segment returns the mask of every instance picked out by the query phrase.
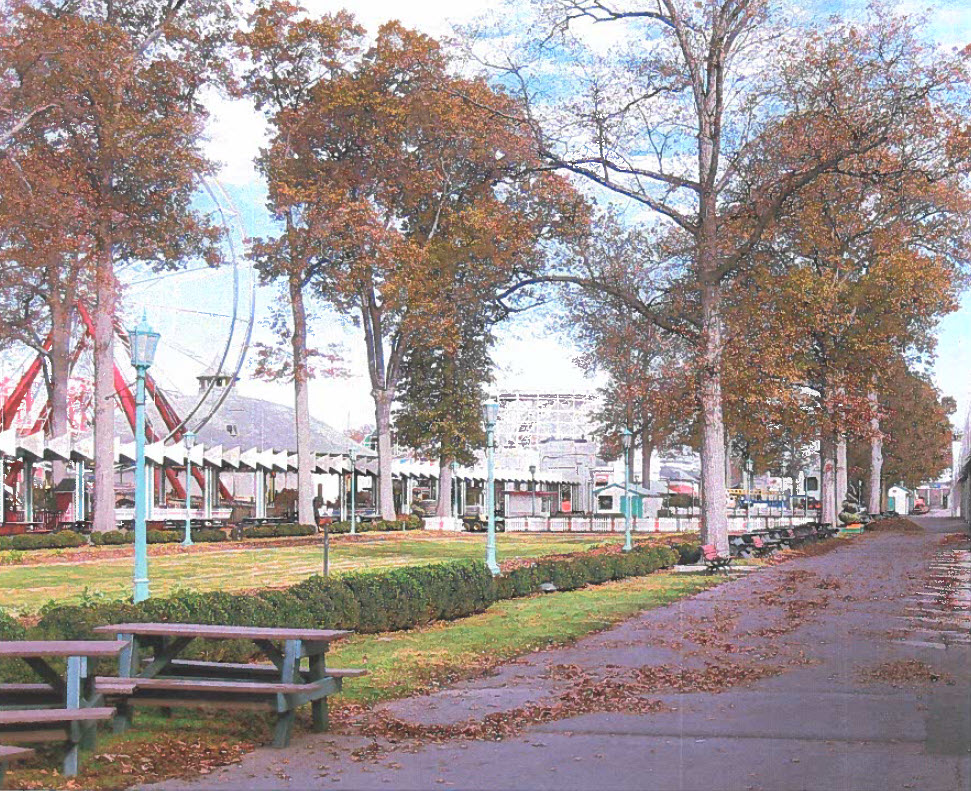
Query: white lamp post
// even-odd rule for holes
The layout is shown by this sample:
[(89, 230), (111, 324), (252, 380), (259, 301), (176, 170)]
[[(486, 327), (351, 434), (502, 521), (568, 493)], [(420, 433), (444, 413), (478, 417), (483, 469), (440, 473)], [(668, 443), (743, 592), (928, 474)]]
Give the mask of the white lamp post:
[(629, 472), (630, 468), (629, 457), (631, 445), (632, 435), (631, 431), (625, 427), (622, 432), (621, 438), (624, 451), (623, 457), (624, 461), (624, 467), (625, 485), (624, 489), (625, 507), (624, 511), (625, 521), (625, 542), (623, 547), (623, 551), (628, 552), (632, 550), (631, 523), (631, 514), (632, 506), (629, 489)]
[(487, 475), (486, 506), (487, 516), (487, 536), (486, 563), (491, 572), (495, 575), (499, 574), (496, 552), (495, 499), (495, 478), (494, 433), (500, 404), (493, 398), (483, 404), (482, 413), (486, 431)]
[(182, 543), (183, 546), (191, 546), (193, 543), (191, 535), (191, 520), (190, 516), (191, 498), (192, 465), (190, 455), (195, 443), (196, 436), (194, 432), (190, 431), (186, 431), (183, 438), (186, 450), (186, 504), (185, 527), (185, 534)]

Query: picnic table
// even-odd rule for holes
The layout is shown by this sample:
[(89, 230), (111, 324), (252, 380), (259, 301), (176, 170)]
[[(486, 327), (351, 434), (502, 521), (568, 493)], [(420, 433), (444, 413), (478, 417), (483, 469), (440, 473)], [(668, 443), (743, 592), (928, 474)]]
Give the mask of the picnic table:
[[(130, 725), (134, 706), (225, 708), (271, 711), (276, 714), (273, 743), (274, 747), (286, 747), (289, 742), (298, 707), (310, 702), (314, 731), (324, 731), (328, 728), (327, 697), (341, 691), (343, 678), (366, 675), (364, 670), (326, 668), (325, 655), (330, 643), (351, 633), (343, 630), (272, 628), (173, 623), (124, 623), (95, 628), (96, 632), (117, 635), (119, 640), (128, 641), (129, 647), (119, 655), (119, 678), (96, 678), (96, 691), (117, 702), (116, 731), (123, 731)], [(271, 664), (210, 662), (179, 658), (196, 639), (251, 641)], [(302, 670), (301, 661), (307, 658), (307, 668)]]
[[(93, 747), (97, 721), (111, 719), (114, 709), (97, 705), (101, 701), (94, 691), (88, 665), (90, 659), (118, 657), (128, 646), (127, 642), (118, 640), (88, 641), (0, 641), (0, 658), (15, 658), (23, 660), (34, 672), (41, 683), (27, 684), (0, 684), (0, 742), (31, 743), (50, 741), (65, 741), (69, 745), (64, 761), (64, 774), (69, 776), (77, 773), (79, 747)], [(50, 663), (52, 659), (66, 660), (66, 666), (63, 672)]]

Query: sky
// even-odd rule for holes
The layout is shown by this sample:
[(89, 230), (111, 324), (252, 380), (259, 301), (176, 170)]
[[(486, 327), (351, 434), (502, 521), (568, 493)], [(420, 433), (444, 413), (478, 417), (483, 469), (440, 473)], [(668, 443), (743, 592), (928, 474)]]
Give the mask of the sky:
[[(156, 371), (164, 384), (190, 390), (196, 377), (223, 348), (231, 324), (233, 271), (226, 269), (216, 272), (192, 272), (151, 283), (132, 284), (126, 300), (131, 312), (145, 311), (163, 334)], [(587, 377), (573, 362), (578, 352), (567, 339), (550, 328), (542, 316), (527, 314), (502, 327), (496, 352), (496, 390), (592, 391), (601, 382)], [(238, 212), (237, 245), (242, 248), (240, 236), (253, 237), (269, 232), (263, 188), (252, 162), (265, 138), (263, 119), (243, 102), (220, 99), (212, 101), (213, 118), (208, 145), (209, 154), (222, 165), (218, 179)], [(373, 423), (373, 410), (360, 331), (327, 314), (317, 316), (312, 325), (315, 342), (339, 344), (350, 366), (347, 378), (315, 380), (311, 388), (312, 413), (339, 430)], [(391, 17), (434, 36), (447, 36), (456, 24), (463, 24), (497, 7), (488, 0), (466, 0), (462, 3), (420, 0), (404, 3), (387, 0), (361, 0), (352, 7), (356, 16), (372, 32)], [(971, 387), (971, 296), (966, 296), (959, 312), (946, 317), (940, 325), (935, 380), (942, 391), (959, 402), (955, 423), (963, 424)], [(942, 48), (961, 47), (971, 41), (971, 3), (949, 0), (927, 8), (933, 36)], [(283, 403), (292, 402), (292, 388), (286, 384), (257, 382), (246, 376), (238, 385), (242, 393)], [(282, 297), (274, 286), (256, 288), (256, 339), (268, 337), (265, 322), (271, 305)], [(251, 274), (241, 262), (239, 282), (243, 296), (238, 304), (242, 315), (248, 311)], [(304, 0), (310, 12), (335, 11), (344, 5), (330, 0)], [(816, 5), (820, 18), (841, 7), (839, 3), (823, 2)], [(910, 11), (924, 10), (925, 6), (910, 3), (900, 6)], [(233, 350), (241, 338), (235, 334)]]

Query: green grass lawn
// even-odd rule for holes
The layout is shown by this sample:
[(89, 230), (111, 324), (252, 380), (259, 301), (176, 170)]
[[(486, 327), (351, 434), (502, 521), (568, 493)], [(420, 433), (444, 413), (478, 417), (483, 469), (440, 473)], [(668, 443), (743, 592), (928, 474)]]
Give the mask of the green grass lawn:
[[(660, 573), (573, 591), (499, 602), (483, 614), (403, 632), (360, 636), (341, 642), (328, 654), (328, 666), (368, 668), (368, 677), (346, 681), (345, 691), (334, 701), (369, 704), (419, 693), (430, 686), (483, 672), (503, 661), (552, 645), (568, 643), (647, 609), (662, 606), (722, 582), (724, 577), (693, 574)], [(230, 712), (204, 716), (189, 710), (175, 710), (173, 719), (165, 719), (151, 709), (138, 714), (133, 728), (121, 738), (103, 733), (95, 756), (85, 756), (75, 787), (97, 789), (122, 787), (181, 774), (197, 774), (201, 767), (225, 762), (241, 750), (270, 739), (269, 717)], [(65, 779), (51, 775), (58, 760), (53, 754), (11, 773), (10, 787), (65, 787)], [(310, 718), (302, 711), (299, 730), (307, 729)], [(522, 536), (506, 537), (507, 551)], [(525, 540), (523, 547), (535, 546)]]
[[(321, 572), (323, 559), (322, 542), (291, 545), (239, 548), (221, 546), (215, 551), (191, 550), (172, 555), (149, 556), (152, 595), (163, 595), (179, 588), (194, 590), (241, 590), (265, 587), (282, 587)], [(36, 565), (0, 565), (0, 605), (16, 614), (30, 614), (49, 601), (79, 602), (86, 592), (118, 599), (131, 595), (132, 556), (99, 559), (96, 549), (83, 562)], [(382, 568), (468, 558), (484, 558), (485, 540), (484, 534), (463, 534), (447, 535), (410, 532), (406, 534), (365, 534), (354, 538), (342, 537), (331, 540), (330, 565), (333, 572)], [(621, 542), (621, 536), (545, 534), (499, 534), (498, 549), (499, 560), (581, 550), (608, 541)]]

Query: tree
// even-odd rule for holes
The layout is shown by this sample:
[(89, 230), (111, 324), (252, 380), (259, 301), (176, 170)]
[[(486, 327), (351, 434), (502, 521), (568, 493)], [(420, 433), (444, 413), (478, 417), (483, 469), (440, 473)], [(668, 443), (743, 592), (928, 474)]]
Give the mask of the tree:
[[(77, 189), (75, 174), (67, 171), (46, 142), (30, 136), (27, 144), (13, 142), (8, 156), (0, 158), (0, 260), (4, 274), (4, 290), (0, 315), (0, 336), (28, 347), (41, 356), (48, 399), (46, 426), (48, 436), (59, 437), (68, 432), (69, 383), (73, 360), (71, 349), (77, 318), (76, 303), (90, 292), (89, 239), (85, 233), (84, 216), (72, 198)], [(65, 474), (64, 463), (54, 462), (54, 483), (59, 483)]]
[[(625, 301), (574, 290), (567, 293), (564, 329), (573, 333), (582, 351), (576, 362), (591, 375), (599, 371), (607, 373), (608, 383), (599, 389), (600, 406), (593, 416), (607, 456), (621, 453), (620, 435), (623, 429), (630, 430), (634, 447), (640, 446), (642, 451), (641, 479), (646, 487), (651, 479), (651, 459), (655, 450), (663, 450), (678, 444), (686, 444), (697, 414), (692, 372), (687, 352), (679, 336), (661, 329), (631, 309)], [(600, 271), (615, 271), (618, 277), (639, 277), (652, 272), (651, 264), (657, 263), (657, 240), (639, 231), (625, 228), (609, 213), (601, 218), (594, 231), (594, 241), (586, 251), (588, 263)]]
[(172, 268), (198, 257), (216, 264), (218, 231), (190, 204), (198, 179), (212, 170), (199, 147), (205, 112), (200, 102), (201, 89), (221, 76), (220, 48), (233, 17), (223, 0), (174, 0), (160, 5), (136, 0), (118, 3), (94, 1), (61, 3), (14, 3), (8, 24), (17, 45), (4, 53), (6, 68), (32, 78), (19, 80), (18, 104), (24, 108), (49, 108), (15, 135), (19, 146), (28, 132), (49, 145), (60, 167), (78, 179), (70, 197), (82, 222), (93, 274), (95, 386), (95, 445), (94, 528), (114, 529), (114, 338), (118, 295), (117, 266), (136, 263), (153, 268)]
[(299, 107), (279, 118), (278, 131), (265, 157), (274, 198), (299, 207), (299, 221), (292, 244), (303, 244), (319, 276), (313, 282), (320, 295), (361, 326), (364, 335), (378, 441), (380, 510), (384, 519), (395, 517), (391, 483), (391, 413), (401, 379), (404, 356), (417, 338), (445, 345), (454, 329), (438, 275), (443, 261), (468, 257), (480, 262), (479, 298), (487, 298), (524, 267), (524, 256), (535, 254), (537, 240), (558, 220), (558, 210), (540, 196), (573, 195), (557, 176), (530, 173), (532, 150), (518, 126), (480, 107), (512, 104), (483, 81), (451, 76), (448, 59), (436, 41), (391, 22), (380, 29), (374, 42), (346, 71), (316, 83)]
[(253, 242), (251, 253), (263, 281), (283, 280), (291, 315), (288, 322), (282, 315), (274, 315), (274, 330), (288, 336), (290, 350), (280, 358), (280, 347), (262, 349), (258, 372), (265, 377), (290, 379), (293, 383), (298, 464), (298, 523), (315, 526), (312, 475), (317, 462), (311, 442), (309, 383), (313, 374), (311, 361), (322, 353), (308, 346), (308, 313), (305, 296), (310, 284), (321, 278), (319, 259), (312, 254), (306, 226), (305, 202), (313, 197), (294, 193), (278, 174), (295, 154), (290, 145), (289, 117), (301, 111), (323, 81), (337, 78), (359, 52), (363, 31), (346, 12), (314, 19), (305, 18), (301, 7), (279, 0), (258, 6), (249, 18), (249, 31), (237, 33), (236, 40), (248, 58), (242, 90), (269, 119), (273, 141), (258, 163), (270, 186), (269, 207), (274, 218), (283, 226), (278, 238)]
[[(667, 330), (677, 329), (694, 347), (700, 415), (705, 538), (727, 551), (722, 384), (724, 341), (722, 332), (724, 284), (750, 261), (753, 250), (793, 198), (824, 174), (842, 170), (861, 174), (859, 158), (913, 135), (923, 135), (929, 110), (949, 101), (962, 80), (959, 64), (918, 40), (915, 21), (878, 14), (861, 26), (839, 21), (815, 33), (801, 30), (787, 38), (769, 22), (774, 7), (768, 0), (657, 0), (644, 4), (608, 4), (595, 0), (554, 0), (543, 4), (549, 35), (537, 37), (534, 51), (557, 62), (556, 97), (569, 97), (545, 110), (551, 83), (529, 82), (527, 68), (516, 58), (501, 63), (507, 80), (520, 87), (531, 109), (521, 121), (530, 127), (545, 160), (641, 207), (683, 237), (684, 287), (694, 310), (683, 322), (674, 322), (655, 300), (589, 272), (557, 274), (549, 280), (572, 283), (626, 301), (630, 308)], [(607, 54), (586, 44), (573, 30), (592, 25), (616, 29), (617, 48)], [(751, 64), (758, 63), (761, 79), (751, 80)]]
[(473, 310), (461, 315), (456, 335), (448, 347), (414, 343), (403, 358), (402, 373), (394, 419), (397, 443), (437, 459), (439, 467), (439, 492), (436, 515), (449, 516), (450, 502), (447, 494), (452, 489), (452, 462), (469, 465), (475, 462), (475, 449), (483, 447), (485, 442), (481, 411), (486, 395), (486, 387), (492, 380), (492, 363), (490, 352), (493, 341), (491, 325)]
[[(937, 479), (949, 469), (951, 464), (951, 447), (954, 432), (949, 418), (956, 408), (953, 399), (942, 396), (925, 375), (908, 367), (904, 360), (899, 359), (885, 377), (881, 406), (882, 412), (881, 429), (884, 439), (882, 449), (884, 457), (882, 482), (877, 480), (884, 498), (890, 485), (897, 483), (911, 489)], [(849, 445), (849, 466), (854, 477), (865, 478), (871, 473), (869, 441), (865, 438)]]
[[(877, 391), (903, 352), (912, 357), (931, 353), (933, 346), (932, 328), (939, 317), (957, 306), (964, 242), (968, 238), (967, 197), (956, 172), (961, 160), (926, 158), (922, 172), (898, 162), (897, 176), (874, 183), (840, 175), (822, 177), (796, 201), (759, 248), (759, 263), (735, 283), (729, 325), (733, 327), (735, 357), (751, 375), (737, 378), (736, 391), (757, 393), (766, 405), (762, 415), (777, 413), (775, 422), (806, 437), (813, 432), (819, 437), (822, 475), (823, 521), (832, 522), (845, 491), (846, 461), (839, 458), (848, 435), (870, 436), (879, 431)], [(842, 467), (842, 490), (837, 477)]]

